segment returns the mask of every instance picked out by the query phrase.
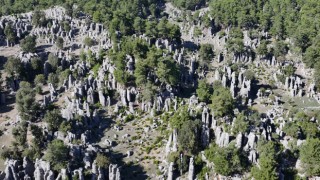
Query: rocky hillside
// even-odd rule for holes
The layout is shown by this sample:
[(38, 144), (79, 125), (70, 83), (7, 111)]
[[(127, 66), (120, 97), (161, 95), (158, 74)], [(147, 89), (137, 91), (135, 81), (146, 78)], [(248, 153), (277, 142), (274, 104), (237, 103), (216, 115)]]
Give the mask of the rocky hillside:
[(310, 0), (299, 2), (291, 0), (286, 1), (182, 0), (162, 1), (144, 0), (68, 1), (42, 2), (0, 1), (4, 5), (0, 11), (0, 136), (0, 179), (12, 180), (25, 179), (47, 180), (56, 179), (108, 179), (112, 180), (129, 179), (190, 179), (291, 179), (300, 178), (317, 179), (320, 175), (320, 153), (319, 126), (320, 112), (319, 73), (318, 12), (319, 2)]

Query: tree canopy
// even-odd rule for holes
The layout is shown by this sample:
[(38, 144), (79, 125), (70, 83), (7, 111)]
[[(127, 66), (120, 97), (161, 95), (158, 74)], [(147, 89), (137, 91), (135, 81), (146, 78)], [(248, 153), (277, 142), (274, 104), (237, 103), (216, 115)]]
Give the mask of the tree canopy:
[(200, 101), (207, 102), (209, 102), (210, 98), (212, 94), (213, 89), (212, 88), (206, 81), (207, 80), (200, 80), (198, 86), (197, 90), (196, 91)]
[(278, 144), (272, 141), (268, 141), (262, 140), (263, 141), (259, 141), (258, 147), (259, 157), (259, 166), (256, 166), (252, 167), (251, 172), (252, 176), (256, 179), (258, 179), (275, 180), (279, 178), (279, 175), (277, 170), (278, 166), (278, 162), (279, 150)]
[(318, 139), (307, 139), (307, 141), (301, 146), (300, 151), (300, 156), (304, 172), (305, 172), (307, 176), (319, 176), (320, 174), (320, 166), (319, 168), (320, 160), (320, 140)]
[(214, 163), (214, 168), (215, 172), (221, 174), (225, 176), (229, 176), (235, 173), (240, 172), (245, 169), (248, 163), (247, 163), (245, 158), (243, 154), (240, 149), (238, 149), (233, 145), (229, 145), (229, 146), (225, 148), (219, 147), (213, 144), (211, 144), (209, 149), (206, 150), (205, 153), (208, 160)]
[(38, 105), (36, 101), (35, 100), (35, 92), (32, 88), (30, 83), (23, 81), (21, 82), (20, 83), (20, 88), (17, 92), (16, 97), (16, 101), (18, 108), (19, 113), (20, 111), (20, 115), (23, 120), (32, 120), (34, 119), (38, 109)]
[(197, 7), (199, 8), (201, 4), (205, 2), (205, 0), (171, 0), (172, 3), (178, 7), (186, 9), (193, 10)]
[(186, 153), (193, 154), (197, 153), (200, 148), (200, 143), (198, 142), (201, 142), (200, 138), (201, 126), (201, 122), (198, 120), (189, 120), (185, 122), (184, 122), (181, 127), (182, 128), (178, 129), (178, 137), (179, 149), (180, 149)]
[(56, 41), (56, 45), (59, 49), (63, 49), (64, 41), (62, 37), (58, 37)]
[(234, 100), (230, 92), (230, 90), (221, 86), (219, 86), (215, 88), (212, 96), (211, 97), (212, 105), (211, 103), (211, 108), (214, 113), (214, 115), (221, 117), (227, 115), (231, 115), (233, 112), (234, 104)]
[(105, 155), (101, 153), (98, 153), (95, 160), (96, 160), (97, 166), (105, 169), (108, 169), (110, 164), (110, 158)]
[(49, 143), (46, 154), (45, 155), (45, 160), (49, 161), (53, 166), (53, 167), (55, 170), (59, 170), (66, 167), (68, 160), (68, 154), (69, 150), (67, 146), (65, 145), (64, 145), (63, 141), (56, 139)]
[(179, 82), (180, 74), (180, 70), (177, 65), (172, 58), (166, 58), (164, 59), (158, 63), (157, 68), (157, 69), (156, 73), (161, 82), (165, 82), (171, 85), (175, 85)]
[(22, 63), (21, 62), (18, 58), (11, 57), (10, 56), (4, 66), (5, 71), (9, 76), (14, 77), (20, 77), (22, 73), (23, 67)]
[(34, 36), (27, 36), (26, 38), (21, 41), (20, 45), (22, 49), (24, 52), (28, 52), (29, 54), (29, 52), (34, 53), (36, 49), (36, 37)]
[(49, 111), (45, 114), (44, 119), (44, 120), (48, 125), (48, 129), (52, 131), (54, 131), (58, 129), (63, 120), (61, 116), (59, 111), (57, 110), (51, 110), (53, 111)]
[(213, 59), (214, 58), (214, 54), (212, 45), (208, 44), (204, 44), (200, 46), (199, 52), (200, 62), (200, 66), (207, 68), (208, 68), (210, 63)]
[(4, 33), (6, 37), (9, 42), (9, 43), (13, 43), (15, 42), (17, 37), (16, 38), (16, 34), (13, 28), (11, 23), (9, 23), (6, 27), (5, 25)]

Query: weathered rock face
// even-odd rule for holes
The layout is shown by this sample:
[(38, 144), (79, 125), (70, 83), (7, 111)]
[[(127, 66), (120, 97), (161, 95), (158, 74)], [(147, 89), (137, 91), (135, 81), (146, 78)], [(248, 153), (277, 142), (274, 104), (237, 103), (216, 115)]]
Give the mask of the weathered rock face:
[(251, 132), (250, 132), (247, 138), (248, 138), (248, 141), (244, 148), (246, 150), (255, 149), (257, 141), (257, 138), (255, 134)]
[(210, 141), (210, 131), (209, 127), (208, 127), (204, 125), (202, 127), (201, 137), (201, 141), (204, 148), (205, 147), (209, 145)]
[(120, 170), (118, 166), (114, 164), (110, 164), (109, 169), (109, 180), (121, 180)]
[(225, 132), (222, 131), (224, 130), (220, 127), (217, 127), (215, 130), (216, 144), (221, 147), (227, 147), (229, 143), (229, 134)]
[(53, 171), (50, 170), (50, 164), (42, 160), (36, 160), (35, 164), (34, 164), (29, 160), (25, 157), (23, 158), (22, 167), (17, 160), (7, 160), (6, 163), (6, 168), (3, 174), (1, 175), (0, 176), (4, 176), (3, 180), (4, 179), (12, 180), (25, 179), (46, 180), (54, 180), (55, 178)]
[(34, 172), (34, 176), (35, 180), (43, 180), (44, 173), (43, 170), (38, 167), (37, 167), (35, 171)]
[(100, 103), (103, 107), (107, 106), (106, 99), (104, 96), (102, 91), (100, 89), (99, 94), (99, 99)]
[(178, 145), (177, 138), (177, 131), (178, 130), (174, 129), (171, 135), (170, 135), (166, 145), (166, 156), (168, 156), (170, 152), (176, 152), (177, 150), (177, 143)]
[(31, 176), (32, 176), (35, 169), (33, 164), (30, 160), (25, 157), (23, 159), (23, 168), (26, 175)]
[(237, 148), (241, 148), (243, 144), (243, 137), (242, 133), (239, 133), (236, 138), (236, 146)]
[(188, 180), (193, 180), (194, 178), (194, 161), (193, 157), (190, 158), (189, 167), (188, 176)]
[(251, 150), (249, 154), (249, 158), (248, 158), (251, 163), (256, 164), (257, 164), (258, 160), (257, 162), (257, 152), (255, 150)]
[(170, 162), (168, 170), (168, 173), (167, 180), (173, 180), (173, 164), (174, 166), (173, 162)]
[(203, 147), (205, 147), (209, 145), (210, 141), (210, 122), (209, 120), (210, 116), (209, 109), (206, 107), (204, 107), (202, 114), (202, 120), (203, 126), (202, 124), (201, 140)]

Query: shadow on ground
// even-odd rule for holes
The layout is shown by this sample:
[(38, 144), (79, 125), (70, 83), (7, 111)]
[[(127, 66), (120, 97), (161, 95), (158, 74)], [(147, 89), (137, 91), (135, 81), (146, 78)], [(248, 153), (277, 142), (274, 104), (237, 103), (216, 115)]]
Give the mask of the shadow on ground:
[(143, 167), (137, 164), (132, 163), (126, 164), (123, 160), (126, 156), (126, 155), (119, 153), (114, 152), (110, 152), (110, 154), (112, 158), (113, 161), (118, 164), (119, 168), (120, 166), (121, 179), (126, 180), (143, 180), (148, 179), (148, 177), (145, 172)]
[(11, 111), (11, 109), (12, 111), (14, 107), (13, 105), (15, 102), (15, 97), (16, 96), (5, 93), (6, 99), (6, 103), (4, 104), (0, 104), (0, 114), (6, 113)]

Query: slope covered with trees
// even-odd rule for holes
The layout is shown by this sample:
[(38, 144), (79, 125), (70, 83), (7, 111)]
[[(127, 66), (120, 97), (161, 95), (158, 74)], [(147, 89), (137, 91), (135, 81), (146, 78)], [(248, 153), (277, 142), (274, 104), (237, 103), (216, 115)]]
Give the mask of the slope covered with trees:
[[(319, 160), (320, 114), (319, 110), (320, 96), (320, 12), (320, 3), (316, 0), (116, 0), (60, 0), (56, 1), (30, 0), (1, 0), (0, 17), (4, 19), (0, 25), (0, 57), (4, 56), (0, 66), (0, 112), (5, 114), (3, 123), (12, 130), (1, 137), (11, 136), (12, 144), (0, 150), (2, 159), (8, 159), (7, 168), (14, 172), (20, 172), (19, 177), (34, 174), (25, 172), (27, 161), (35, 167), (55, 177), (65, 174), (66, 178), (85, 179), (107, 176), (120, 180), (120, 175), (126, 179), (152, 179), (159, 178), (171, 180), (175, 177), (194, 179), (226, 178), (239, 177), (243, 179), (279, 179), (310, 178), (320, 176)], [(32, 11), (32, 19), (21, 13)], [(9, 99), (11, 103), (3, 102), (3, 94)], [(42, 168), (39, 164), (48, 164), (52, 168)], [(12, 168), (10, 162), (15, 162), (20, 165)], [(11, 124), (13, 113), (19, 114)], [(56, 5), (63, 6), (44, 11)], [(54, 11), (53, 15), (45, 14)]]
[[(289, 38), (290, 38), (298, 49), (291, 48), (302, 54), (304, 63), (309, 67), (314, 68), (319, 72), (319, 47), (319, 25), (320, 21), (318, 17), (318, 10), (320, 7), (320, 2), (316, 0), (308, 0), (304, 1), (294, 0), (286, 0), (282, 1), (276, 0), (269, 0), (265, 1), (259, 0), (255, 1), (247, 0), (243, 1), (231, 0), (215, 0), (210, 2), (211, 14), (215, 25), (225, 28), (230, 27), (239, 27), (250, 30), (258, 29), (260, 31), (269, 32), (269, 35), (273, 37), (280, 42)], [(319, 75), (316, 73), (314, 77), (317, 83), (317, 87), (320, 87), (319, 80)], [(258, 51), (261, 54), (265, 54), (262, 49)]]

